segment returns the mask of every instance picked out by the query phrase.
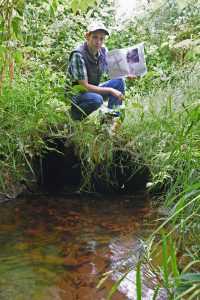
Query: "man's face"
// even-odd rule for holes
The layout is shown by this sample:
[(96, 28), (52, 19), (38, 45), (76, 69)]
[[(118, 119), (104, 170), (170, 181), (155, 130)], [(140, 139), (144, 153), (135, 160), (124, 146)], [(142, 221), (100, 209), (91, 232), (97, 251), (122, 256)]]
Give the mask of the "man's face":
[(96, 54), (101, 48), (105, 40), (105, 33), (103, 31), (99, 30), (98, 30), (94, 32), (93, 32), (89, 34), (90, 33), (86, 33), (86, 39), (88, 42), (88, 47), (90, 51), (94, 54)]

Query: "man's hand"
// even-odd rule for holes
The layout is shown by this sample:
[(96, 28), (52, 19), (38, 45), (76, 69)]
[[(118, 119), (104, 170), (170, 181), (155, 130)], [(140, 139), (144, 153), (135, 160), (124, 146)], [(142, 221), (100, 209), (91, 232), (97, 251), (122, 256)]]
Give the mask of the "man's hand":
[(138, 77), (132, 74), (129, 74), (125, 76), (126, 79), (130, 80), (134, 80)]
[(111, 94), (119, 100), (123, 100), (124, 98), (123, 92), (122, 94), (120, 91), (119, 91), (113, 88), (112, 87), (112, 91)]
[(119, 100), (123, 100), (124, 99), (124, 95), (119, 91), (113, 88), (109, 87), (104, 87), (96, 86), (89, 84), (88, 85), (88, 80), (79, 80), (79, 85), (81, 85), (87, 90), (85, 91), (92, 92), (102, 94), (111, 94)]

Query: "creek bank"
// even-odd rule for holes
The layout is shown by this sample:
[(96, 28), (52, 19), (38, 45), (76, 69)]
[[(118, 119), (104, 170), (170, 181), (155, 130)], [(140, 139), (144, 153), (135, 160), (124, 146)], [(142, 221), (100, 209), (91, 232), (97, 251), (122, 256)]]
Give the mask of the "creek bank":
[[(43, 157), (35, 157), (33, 165), (38, 189), (49, 192), (54, 192), (65, 193), (73, 191), (82, 190), (82, 184), (84, 180), (83, 167), (81, 162), (72, 145), (68, 146), (63, 138), (55, 138), (49, 146), (50, 150), (43, 155)], [(113, 160), (110, 166), (104, 160), (96, 166), (95, 170), (91, 173), (90, 180), (90, 185), (94, 192), (103, 193), (112, 193), (133, 194), (145, 189), (146, 185), (150, 178), (150, 170), (146, 167), (138, 168), (137, 164), (133, 162), (133, 157), (128, 153), (126, 153), (121, 150), (116, 150), (113, 154)], [(105, 178), (105, 171), (108, 172)]]

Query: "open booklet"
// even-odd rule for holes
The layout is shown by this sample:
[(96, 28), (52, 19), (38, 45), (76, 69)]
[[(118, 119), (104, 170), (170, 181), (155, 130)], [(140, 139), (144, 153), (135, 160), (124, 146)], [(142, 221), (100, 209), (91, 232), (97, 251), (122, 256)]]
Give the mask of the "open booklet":
[(144, 48), (143, 43), (141, 43), (134, 46), (122, 49), (119, 49), (106, 52), (106, 56), (108, 71), (108, 73), (111, 78), (125, 76), (131, 74), (137, 76), (141, 76), (146, 74), (147, 70), (144, 52)]

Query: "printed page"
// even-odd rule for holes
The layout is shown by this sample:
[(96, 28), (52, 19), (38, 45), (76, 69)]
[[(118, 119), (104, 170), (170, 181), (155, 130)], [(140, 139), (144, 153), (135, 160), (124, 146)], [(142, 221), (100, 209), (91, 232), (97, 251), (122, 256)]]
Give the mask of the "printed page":
[(144, 47), (142, 43), (139, 44), (132, 47), (126, 48), (126, 56), (127, 62), (129, 66), (129, 73), (137, 76), (141, 76), (146, 74), (147, 72), (146, 62), (144, 52)]
[(108, 71), (110, 78), (119, 77), (125, 76), (125, 75), (129, 74), (129, 66), (127, 62), (125, 49), (117, 49), (119, 50), (115, 50), (106, 52), (106, 56)]
[(122, 49), (114, 50), (112, 51), (108, 51), (106, 54), (108, 69), (108, 73), (111, 78), (118, 77), (127, 76), (125, 75), (131, 74), (137, 76), (141, 76), (146, 74), (147, 72), (146, 62), (145, 59), (143, 43), (141, 43), (134, 46)]

